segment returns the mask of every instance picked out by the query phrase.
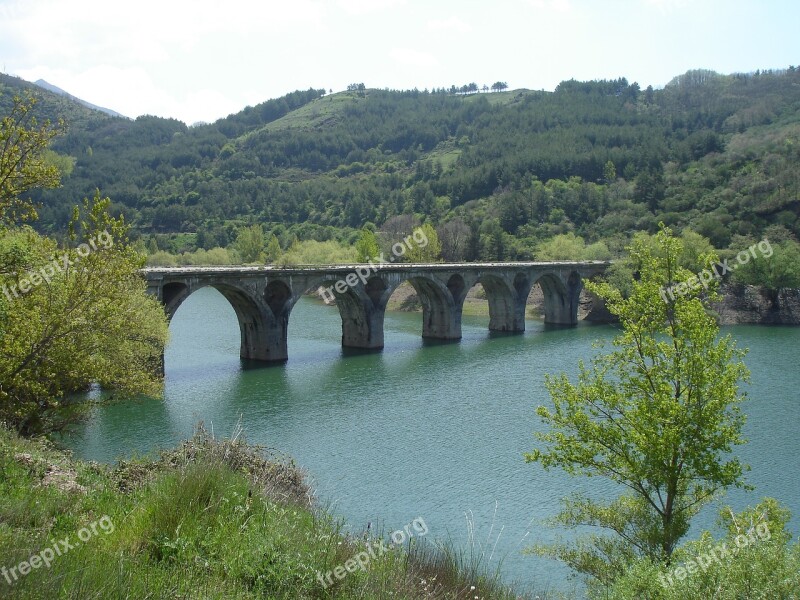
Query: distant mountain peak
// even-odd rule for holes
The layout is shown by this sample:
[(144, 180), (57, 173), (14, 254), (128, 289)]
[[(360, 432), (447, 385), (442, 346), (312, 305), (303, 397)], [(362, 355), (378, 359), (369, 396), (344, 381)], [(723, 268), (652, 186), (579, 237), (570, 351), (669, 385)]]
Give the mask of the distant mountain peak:
[(88, 108), (99, 111), (114, 117), (128, 118), (123, 115), (113, 110), (96, 105), (77, 97), (54, 85), (42, 79), (38, 79), (34, 84), (48, 91), (68, 98), (83, 105)]

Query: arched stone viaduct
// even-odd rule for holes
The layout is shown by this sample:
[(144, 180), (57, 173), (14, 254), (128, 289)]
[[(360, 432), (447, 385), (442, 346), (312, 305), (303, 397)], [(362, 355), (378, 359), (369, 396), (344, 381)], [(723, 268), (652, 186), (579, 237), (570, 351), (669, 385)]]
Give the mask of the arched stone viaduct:
[(342, 320), (342, 346), (378, 350), (384, 346), (384, 314), (390, 295), (406, 280), (415, 288), (423, 308), (423, 337), (444, 340), (460, 340), (462, 308), (466, 294), (478, 282), (485, 288), (490, 314), (490, 331), (524, 332), (526, 302), (531, 288), (538, 282), (544, 292), (545, 323), (572, 325), (577, 324), (577, 310), (583, 280), (602, 273), (610, 263), (604, 262), (529, 262), (520, 263), (405, 264), (316, 266), (310, 267), (216, 267), (148, 268), (143, 270), (150, 292), (162, 302), (170, 320), (184, 300), (196, 290), (208, 286), (214, 287), (230, 302), (238, 319), (241, 336), (240, 358), (271, 362), (282, 362), (288, 359), (287, 340), (289, 316), (297, 300), (306, 292), (324, 288), (324, 295), (335, 300)]

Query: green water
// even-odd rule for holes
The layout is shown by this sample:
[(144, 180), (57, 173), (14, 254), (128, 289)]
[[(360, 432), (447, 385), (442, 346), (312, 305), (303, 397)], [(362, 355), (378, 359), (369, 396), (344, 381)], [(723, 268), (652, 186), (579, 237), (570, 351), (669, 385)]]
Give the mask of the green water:
[[(425, 344), (420, 338), (421, 314), (386, 314), (386, 349), (378, 354), (344, 355), (340, 345), (341, 325), (337, 310), (303, 298), (293, 310), (289, 326), (289, 362), (281, 367), (254, 368), (238, 360), (239, 334), (234, 313), (222, 296), (208, 287), (195, 293), (182, 305), (171, 324), (172, 339), (166, 355), (165, 400), (142, 400), (102, 408), (68, 442), (82, 458), (105, 461), (170, 445), (190, 435), (194, 424), (201, 420), (218, 435), (230, 434), (240, 418), (248, 440), (289, 453), (307, 470), (320, 500), (346, 519), (353, 531), (361, 531), (369, 521), (390, 531), (422, 516), (435, 538), (473, 549), (493, 568), (500, 564), (505, 579), (538, 589), (567, 589), (566, 569), (554, 562), (521, 554), (521, 549), (531, 543), (552, 540), (554, 533), (539, 522), (557, 511), (558, 499), (578, 489), (603, 494), (601, 482), (567, 477), (524, 462), (522, 454), (533, 447), (532, 432), (540, 425), (533, 409), (549, 400), (543, 385), (544, 373), (575, 373), (578, 360), (593, 355), (592, 341), (612, 338), (613, 327), (582, 324), (575, 328), (551, 328), (530, 320), (525, 335), (491, 336), (487, 330), (488, 318), (464, 318), (461, 343), (442, 345)], [(748, 393), (746, 433), (751, 442), (737, 453), (753, 467), (747, 478), (757, 489), (752, 494), (734, 490), (726, 498), (737, 510), (766, 496), (777, 497), (793, 511), (792, 532), (800, 534), (800, 440), (798, 436), (800, 387), (800, 328), (737, 327), (725, 328), (750, 352), (746, 360), (753, 374)], [(712, 527), (716, 512), (710, 508), (699, 517), (697, 526)]]

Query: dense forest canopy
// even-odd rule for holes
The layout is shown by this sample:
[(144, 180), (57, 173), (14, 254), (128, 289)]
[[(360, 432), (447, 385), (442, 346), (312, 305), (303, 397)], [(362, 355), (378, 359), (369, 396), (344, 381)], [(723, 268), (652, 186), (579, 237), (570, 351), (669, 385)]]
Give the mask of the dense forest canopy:
[[(533, 257), (537, 243), (558, 234), (574, 233), (589, 242), (605, 240), (612, 249), (620, 247), (637, 230), (654, 232), (660, 220), (679, 230), (688, 227), (709, 238), (717, 248), (726, 248), (741, 237), (756, 238), (771, 230), (789, 238), (800, 234), (800, 174), (800, 69), (789, 69), (728, 76), (698, 69), (676, 77), (662, 89), (644, 88), (623, 78), (610, 81), (564, 81), (552, 92), (513, 90), (494, 85), (484, 93), (464, 86), (426, 91), (375, 90), (356, 83), (346, 92), (328, 94), (322, 89), (292, 92), (214, 122), (189, 127), (177, 120), (144, 115), (133, 120), (112, 117), (38, 89), (40, 118), (63, 118), (70, 129), (52, 143), (63, 172), (61, 188), (39, 192), (40, 229), (55, 234), (65, 229), (74, 202), (99, 188), (134, 227), (134, 235), (156, 238), (159, 249), (178, 251), (228, 246), (242, 225), (260, 223), (286, 247), (294, 239), (351, 239), (355, 229), (409, 214), (444, 231), (469, 229), (472, 240), (453, 259), (521, 259)], [(0, 110), (28, 83), (5, 75), (0, 76)]]

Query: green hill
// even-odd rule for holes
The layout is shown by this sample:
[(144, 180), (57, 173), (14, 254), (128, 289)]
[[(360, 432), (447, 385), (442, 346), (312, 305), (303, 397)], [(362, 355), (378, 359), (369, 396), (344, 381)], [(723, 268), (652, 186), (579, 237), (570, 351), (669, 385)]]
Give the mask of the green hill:
[[(800, 69), (727, 75), (695, 70), (675, 78), (663, 90), (643, 89), (623, 78), (614, 81), (562, 82), (553, 93), (520, 90), (462, 95), (447, 90), (419, 91), (362, 90), (326, 95), (323, 90), (300, 91), (251, 107), (211, 124), (188, 127), (177, 120), (146, 116), (131, 120), (110, 117), (41, 90), (43, 116), (64, 116), (71, 129), (53, 145), (56, 151), (75, 158), (75, 167), (60, 189), (41, 193), (40, 227), (50, 232), (63, 230), (74, 202), (100, 188), (143, 234), (182, 234), (187, 249), (228, 245), (240, 224), (261, 221), (287, 245), (292, 237), (322, 240), (344, 236), (368, 222), (380, 225), (393, 216), (414, 214), (440, 227), (449, 222), (470, 230), (477, 242), (462, 251), (461, 259), (530, 258), (538, 241), (571, 231), (590, 242), (604, 239), (615, 249), (636, 230), (653, 231), (661, 220), (677, 228), (692, 227), (723, 249), (739, 236), (757, 237), (776, 225), (785, 236), (800, 234), (797, 164), (800, 158)], [(0, 107), (11, 89), (30, 85), (2, 75)]]

